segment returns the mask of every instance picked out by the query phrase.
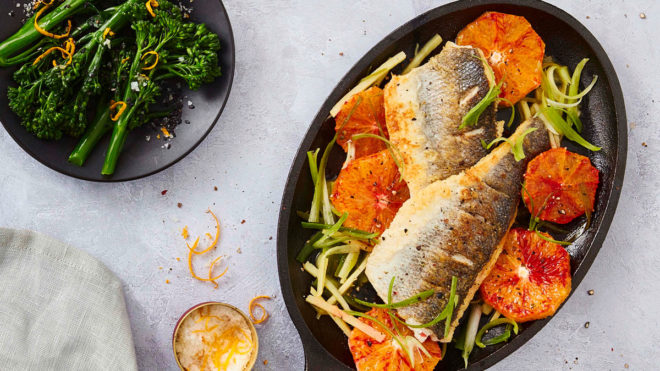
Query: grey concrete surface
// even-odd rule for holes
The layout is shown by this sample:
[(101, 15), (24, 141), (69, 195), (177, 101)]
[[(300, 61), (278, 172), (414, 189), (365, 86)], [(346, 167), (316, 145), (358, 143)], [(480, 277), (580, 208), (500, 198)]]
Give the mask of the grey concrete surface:
[[(20, 149), (4, 130), (0, 130), (0, 225), (37, 230), (84, 249), (108, 265), (123, 281), (141, 370), (175, 370), (171, 347), (171, 331), (178, 317), (193, 304), (210, 300), (224, 301), (245, 309), (254, 295), (274, 295), (274, 301), (265, 303), (272, 317), (259, 328), (261, 350), (256, 370), (301, 370), (304, 364), (301, 343), (281, 300), (275, 261), (275, 235), (280, 198), (293, 155), (319, 106), (345, 72), (374, 44), (401, 24), (444, 1), (417, 0), (287, 1), (225, 0), (236, 33), (237, 71), (233, 91), (220, 122), (201, 146), (179, 164), (150, 178), (121, 184), (97, 184), (72, 179), (45, 168)], [(657, 70), (660, 33), (660, 3), (650, 0), (575, 1), (552, 0), (589, 27), (609, 54), (623, 86), (629, 121), (628, 164), (623, 192), (611, 230), (589, 273), (560, 313), (532, 340), (498, 365), (494, 369), (559, 370), (657, 369), (660, 291), (659, 207), (660, 114)], [(217, 253), (225, 256), (230, 269), (217, 288), (190, 279), (185, 262), (186, 247), (178, 233), (187, 224), (194, 235), (212, 231), (212, 222), (204, 212), (210, 206), (222, 220), (222, 237)]]

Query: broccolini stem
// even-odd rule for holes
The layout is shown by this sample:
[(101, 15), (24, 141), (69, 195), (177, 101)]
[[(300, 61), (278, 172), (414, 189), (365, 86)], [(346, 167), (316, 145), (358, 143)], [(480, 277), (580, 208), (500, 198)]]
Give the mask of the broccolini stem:
[(102, 171), (102, 175), (112, 175), (114, 172), (123, 148), (125, 142), (129, 132), (129, 123), (136, 109), (136, 104), (134, 106), (124, 113), (114, 125), (113, 131), (107, 151)]
[(106, 104), (104, 109), (101, 109), (92, 123), (76, 147), (70, 155), (69, 162), (78, 166), (82, 166), (98, 143), (106, 134), (112, 130), (112, 123), (110, 116), (109, 104)]
[[(9, 67), (23, 62), (22, 54), (16, 57), (16, 54), (29, 47), (35, 42), (41, 39), (43, 36), (34, 26), (34, 15), (13, 35), (0, 44), (0, 67)], [(45, 30), (50, 30), (59, 25), (77, 13), (85, 3), (91, 2), (96, 0), (65, 0), (63, 3), (43, 17), (39, 19), (39, 25)]]

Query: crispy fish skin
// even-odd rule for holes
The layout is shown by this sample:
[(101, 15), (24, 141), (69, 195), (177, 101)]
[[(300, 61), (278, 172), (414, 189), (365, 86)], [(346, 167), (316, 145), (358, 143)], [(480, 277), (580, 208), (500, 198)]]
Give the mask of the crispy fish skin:
[(393, 301), (400, 301), (426, 290), (433, 289), (437, 293), (425, 301), (399, 309), (398, 314), (409, 323), (416, 324), (427, 323), (436, 317), (447, 304), (449, 298), (452, 276), (458, 279), (457, 292), (459, 299), (447, 337), (443, 337), (445, 320), (428, 329), (439, 339), (444, 342), (450, 341), (460, 318), (500, 254), (502, 247), (501, 242), (513, 222), (520, 198), (521, 186), (527, 162), (540, 153), (550, 148), (548, 133), (540, 119), (531, 119), (521, 125), (511, 137), (514, 141), (526, 128), (538, 128), (526, 136), (523, 143), (526, 158), (517, 163), (514, 158), (509, 143), (503, 143), (471, 168), (441, 181), (437, 181), (418, 192), (403, 205), (387, 230), (382, 234), (380, 243), (376, 245), (369, 258), (366, 269), (367, 277), (382, 299), (386, 300), (390, 281), (394, 275)]
[(481, 115), (475, 126), (459, 129), (463, 118), (467, 112), (483, 99), (494, 83), (488, 76), (482, 53), (479, 49), (468, 46), (461, 46), (448, 42), (442, 51), (423, 66), (416, 68), (407, 74), (393, 77), (384, 89), (384, 99), (386, 115), (386, 122), (391, 140), (404, 156), (405, 168), (403, 176), (413, 194), (436, 180), (444, 179), (474, 165), (478, 161), (488, 153), (481, 145), (481, 140), (489, 142), (498, 136), (495, 120), (496, 104), (491, 104)]

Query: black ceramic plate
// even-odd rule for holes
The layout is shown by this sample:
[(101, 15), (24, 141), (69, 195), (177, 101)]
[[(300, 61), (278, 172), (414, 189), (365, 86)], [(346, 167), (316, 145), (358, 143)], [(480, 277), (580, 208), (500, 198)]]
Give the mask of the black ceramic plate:
[[(67, 175), (86, 180), (107, 182), (133, 180), (151, 175), (167, 168), (183, 158), (199, 145), (215, 125), (228, 99), (233, 80), (235, 63), (235, 54), (233, 34), (228, 15), (220, 0), (198, 0), (193, 3), (192, 19), (198, 22), (206, 23), (210, 29), (219, 35), (222, 47), (219, 56), (222, 74), (215, 82), (196, 91), (183, 90), (184, 100), (182, 119), (190, 121), (189, 125), (183, 124), (175, 131), (176, 135), (169, 149), (163, 148), (164, 142), (156, 139), (156, 133), (148, 124), (133, 131), (129, 135), (114, 175), (110, 177), (100, 175), (109, 137), (100, 142), (83, 167), (78, 167), (68, 163), (67, 158), (77, 143), (76, 139), (66, 137), (59, 141), (44, 141), (36, 138), (21, 126), (19, 120), (8, 108), (6, 88), (12, 84), (11, 75), (15, 69), (0, 69), (0, 120), (9, 134), (24, 150), (38, 161), (52, 169)], [(20, 28), (20, 14), (11, 18), (6, 11), (0, 14), (0, 40), (3, 40)], [(193, 103), (194, 109), (188, 109), (188, 100)], [(150, 136), (151, 140), (147, 142), (146, 136)]]
[[(604, 240), (614, 214), (623, 180), (627, 147), (627, 129), (623, 98), (616, 74), (605, 52), (590, 32), (572, 16), (554, 6), (535, 0), (473, 0), (452, 3), (432, 10), (412, 20), (390, 34), (373, 48), (357, 63), (337, 86), (321, 107), (301, 145), (291, 169), (284, 193), (278, 232), (278, 264), (281, 287), (289, 313), (301, 336), (306, 356), (306, 367), (311, 370), (334, 370), (355, 368), (344, 335), (328, 317), (316, 321), (314, 309), (303, 300), (310, 287), (311, 278), (295, 260), (296, 254), (311, 235), (310, 231), (302, 229), (296, 210), (308, 210), (312, 197), (313, 189), (306, 161), (306, 151), (326, 146), (334, 134), (334, 122), (328, 114), (333, 105), (370, 70), (401, 50), (412, 56), (417, 43), (422, 44), (437, 32), (446, 40), (454, 40), (457, 32), (484, 12), (492, 10), (524, 16), (546, 42), (546, 54), (552, 56), (561, 63), (573, 67), (584, 57), (591, 58), (583, 75), (582, 84), (588, 83), (593, 75), (599, 75), (598, 83), (582, 104), (585, 139), (604, 148), (598, 152), (589, 152), (573, 146), (565, 139), (562, 144), (572, 150), (588, 156), (600, 172), (600, 183), (591, 227), (569, 247), (574, 289), (580, 282), (589, 268)], [(521, 332), (507, 343), (474, 350), (470, 357), (470, 369), (476, 370), (491, 366), (521, 346), (538, 332), (551, 319), (546, 319), (523, 324)], [(437, 369), (452, 370), (464, 368), (460, 353), (450, 345), (446, 359), (441, 362)], [(337, 175), (345, 155), (336, 145), (329, 164), (329, 176)], [(580, 226), (576, 223), (568, 226), (575, 230)]]

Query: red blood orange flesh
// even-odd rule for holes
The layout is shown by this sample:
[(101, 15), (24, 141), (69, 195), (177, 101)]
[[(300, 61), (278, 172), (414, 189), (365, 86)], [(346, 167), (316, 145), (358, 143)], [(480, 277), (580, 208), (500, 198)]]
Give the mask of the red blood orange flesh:
[[(413, 349), (414, 365), (412, 365), (405, 352), (395, 340), (388, 334), (383, 342), (378, 342), (355, 327), (352, 331), (348, 341), (350, 350), (352, 354), (358, 371), (406, 371), (410, 370), (425, 371), (432, 371), (443, 356), (437, 343), (429, 339), (422, 344), (429, 353), (430, 357), (420, 350)], [(384, 309), (373, 308), (367, 314), (377, 319), (391, 330), (393, 334), (398, 334), (394, 327), (396, 325), (401, 337), (412, 336), (412, 331), (406, 327), (399, 324), (394, 324)], [(386, 333), (379, 324), (368, 319), (359, 319), (380, 331)]]
[[(469, 45), (481, 49), (493, 70), (497, 82), (503, 81), (501, 97), (509, 100), (514, 104), (541, 84), (542, 76), (542, 65), (545, 49), (545, 45), (543, 41), (524, 17), (496, 12), (486, 12), (459, 32), (455, 42), (460, 45)], [(503, 101), (501, 105), (509, 105)]]
[(348, 218), (343, 225), (370, 232), (382, 233), (389, 225), (399, 208), (409, 197), (409, 191), (405, 182), (401, 178), (399, 170), (388, 149), (373, 154), (353, 160), (341, 171), (335, 183), (331, 200), (335, 208), (341, 213), (348, 212)]
[[(372, 87), (357, 94), (344, 104), (335, 118), (336, 126), (335, 128), (338, 135), (337, 142), (346, 152), (348, 149), (348, 143), (355, 134), (373, 134), (381, 136), (388, 137), (385, 121), (385, 116), (383, 92), (379, 87)], [(386, 145), (383, 141), (376, 138), (363, 138), (353, 142), (355, 149), (355, 157), (358, 158), (386, 149)]]
[(538, 215), (540, 219), (562, 224), (567, 223), (586, 212), (593, 212), (596, 191), (599, 183), (599, 173), (587, 157), (567, 151), (565, 148), (560, 147), (546, 151), (529, 162), (525, 177), (525, 184), (524, 201), (532, 215)]
[(570, 257), (564, 248), (557, 244), (546, 241), (533, 232), (520, 228), (513, 228), (505, 237), (504, 249), (490, 273), (482, 284), (480, 289), (483, 300), (505, 316), (518, 322), (522, 322), (540, 319), (553, 315), (567, 297), (571, 289)]

